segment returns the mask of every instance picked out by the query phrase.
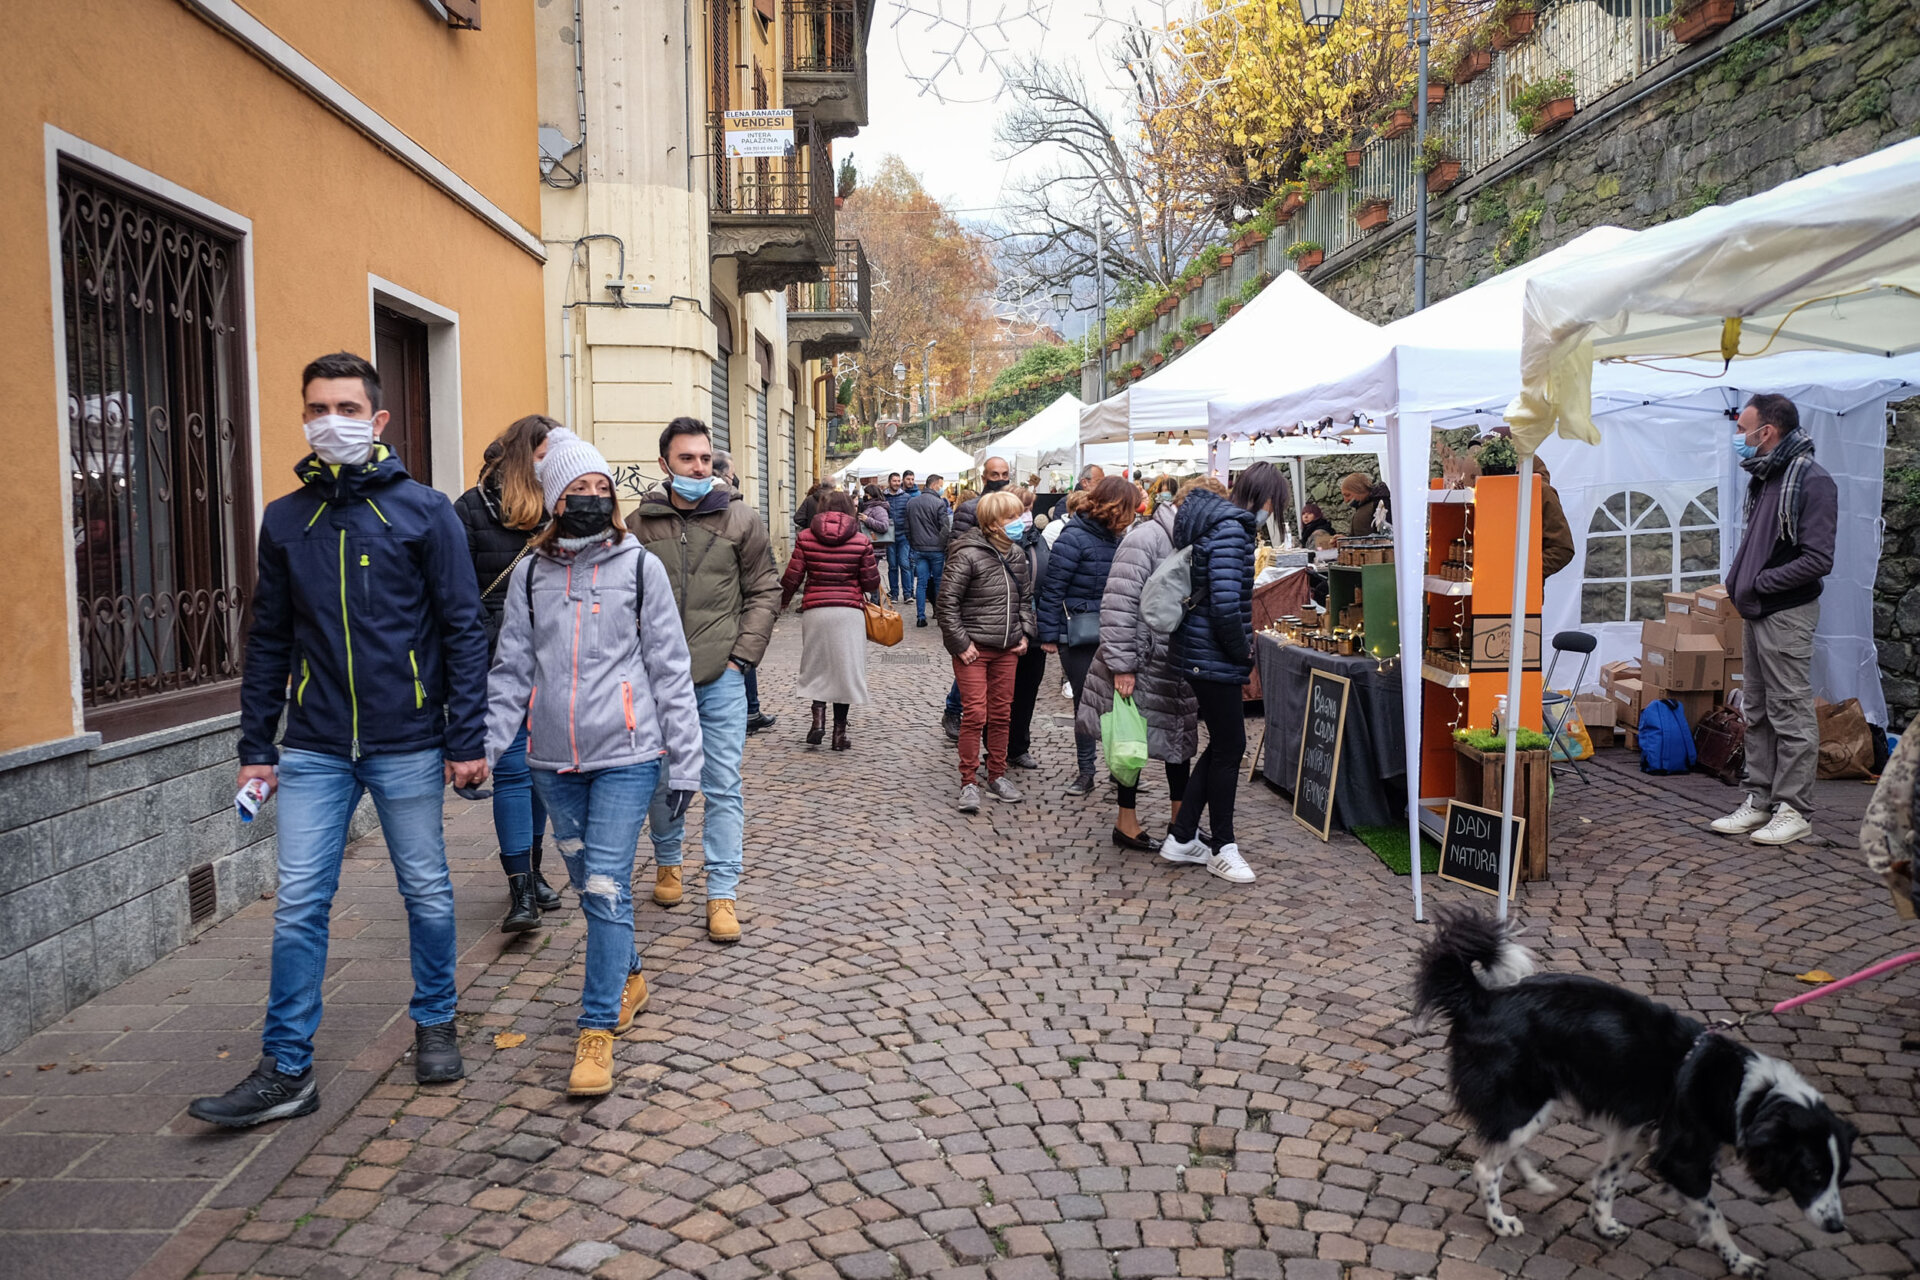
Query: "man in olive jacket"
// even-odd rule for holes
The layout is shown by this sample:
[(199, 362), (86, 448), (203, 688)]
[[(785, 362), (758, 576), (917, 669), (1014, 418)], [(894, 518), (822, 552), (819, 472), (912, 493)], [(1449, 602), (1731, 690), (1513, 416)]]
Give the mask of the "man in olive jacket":
[[(707, 425), (688, 416), (674, 419), (660, 435), (660, 461), (668, 482), (647, 492), (626, 523), (644, 547), (660, 559), (670, 579), (687, 641), (705, 751), (700, 787), (705, 799), (702, 839), (706, 864), (708, 934), (712, 942), (738, 941), (737, 889), (743, 870), (744, 806), (741, 779), (747, 720), (745, 673), (761, 662), (772, 633), (781, 593), (766, 526), (738, 490), (714, 477), (712, 440)], [(656, 864), (655, 902), (669, 907), (682, 901), (684, 817), (673, 817), (663, 790), (655, 795), (649, 823)]]

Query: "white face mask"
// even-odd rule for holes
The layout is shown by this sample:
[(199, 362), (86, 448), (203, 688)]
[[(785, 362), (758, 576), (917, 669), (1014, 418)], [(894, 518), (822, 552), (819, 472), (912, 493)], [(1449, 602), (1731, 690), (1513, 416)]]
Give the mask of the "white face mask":
[(334, 414), (327, 414), (304, 423), (305, 439), (323, 463), (356, 466), (366, 462), (376, 439), (372, 420), (357, 420)]

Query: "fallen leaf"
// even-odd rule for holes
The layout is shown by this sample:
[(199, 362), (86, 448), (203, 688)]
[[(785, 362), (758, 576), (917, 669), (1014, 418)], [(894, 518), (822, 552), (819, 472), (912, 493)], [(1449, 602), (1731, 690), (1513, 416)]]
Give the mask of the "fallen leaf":
[(59, 1065), (56, 1063), (47, 1063), (45, 1064), (40, 1064), (37, 1069), (42, 1072), (54, 1070)]
[(502, 1032), (496, 1034), (493, 1039), (494, 1047), (504, 1049), (516, 1047), (524, 1043), (527, 1037), (524, 1033), (512, 1032)]
[(69, 1074), (77, 1074), (97, 1071), (101, 1069), (93, 1063), (83, 1063), (69, 1069)]
[(1796, 980), (1811, 984), (1823, 984), (1833, 982), (1835, 979), (1833, 975), (1821, 969), (1814, 969), (1807, 972), (1795, 975)]
[(216, 1059), (226, 1059), (231, 1055), (229, 1050), (222, 1049), (216, 1053)]

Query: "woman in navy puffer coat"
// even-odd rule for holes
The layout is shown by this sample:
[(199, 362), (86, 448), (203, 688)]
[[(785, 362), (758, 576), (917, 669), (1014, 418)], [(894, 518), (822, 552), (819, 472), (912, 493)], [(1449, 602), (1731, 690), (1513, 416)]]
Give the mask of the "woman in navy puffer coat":
[[(1160, 852), (1163, 860), (1205, 864), (1210, 873), (1240, 884), (1255, 878), (1235, 844), (1233, 820), (1239, 772), (1246, 745), (1242, 688), (1252, 668), (1252, 599), (1257, 526), (1262, 519), (1286, 510), (1289, 489), (1283, 474), (1269, 462), (1256, 462), (1238, 478), (1228, 499), (1206, 491), (1194, 492), (1179, 509), (1173, 532), (1174, 548), (1191, 547), (1192, 606), (1171, 640), (1172, 663), (1192, 687), (1210, 739), (1195, 764), (1184, 800)], [(1203, 808), (1209, 811), (1216, 848), (1211, 853), (1197, 835)]]
[[(1058, 652), (1078, 709), (1091, 663), (1098, 647), (1098, 615), (1120, 538), (1134, 524), (1141, 493), (1127, 479), (1117, 476), (1101, 480), (1089, 494), (1090, 501), (1081, 515), (1069, 522), (1052, 549), (1046, 574), (1037, 591), (1036, 608), (1040, 639), (1045, 652)], [(1086, 733), (1076, 724), (1077, 777), (1065, 790), (1071, 797), (1089, 794), (1094, 786), (1094, 767), (1098, 736)], [(1069, 644), (1071, 619), (1084, 614), (1092, 617), (1092, 635), (1087, 643)]]

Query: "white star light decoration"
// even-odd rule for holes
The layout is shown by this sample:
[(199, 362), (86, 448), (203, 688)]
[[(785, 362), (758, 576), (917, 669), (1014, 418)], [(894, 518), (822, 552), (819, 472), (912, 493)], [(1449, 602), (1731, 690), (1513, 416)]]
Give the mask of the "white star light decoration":
[[(1173, 81), (1191, 91), (1184, 97), (1151, 103), (1159, 109), (1187, 108), (1197, 105), (1209, 92), (1228, 83), (1224, 77), (1206, 79), (1193, 70), (1191, 55), (1176, 45), (1170, 35), (1177, 28), (1229, 23), (1236, 46), (1242, 37), (1242, 26), (1232, 3), (1188, 3), (1183, 0), (1155, 0), (1144, 18), (1138, 7), (1129, 10), (1127, 16), (1113, 16), (1100, 7), (1094, 13), (1093, 31), (1097, 37), (1109, 24), (1123, 33), (1117, 45), (1131, 49), (1145, 47), (1170, 75), (1157, 76), (1156, 83), (1162, 87)], [(1124, 82), (1117, 72), (1128, 67), (1110, 66), (1107, 75), (1109, 89), (1117, 93), (1132, 95), (1134, 85)]]
[[(1007, 86), (1002, 60), (1038, 52), (1047, 32), (1055, 0), (895, 0), (894, 32), (907, 78), (942, 104), (996, 102)], [(976, 78), (964, 84), (955, 83), (969, 76)]]

